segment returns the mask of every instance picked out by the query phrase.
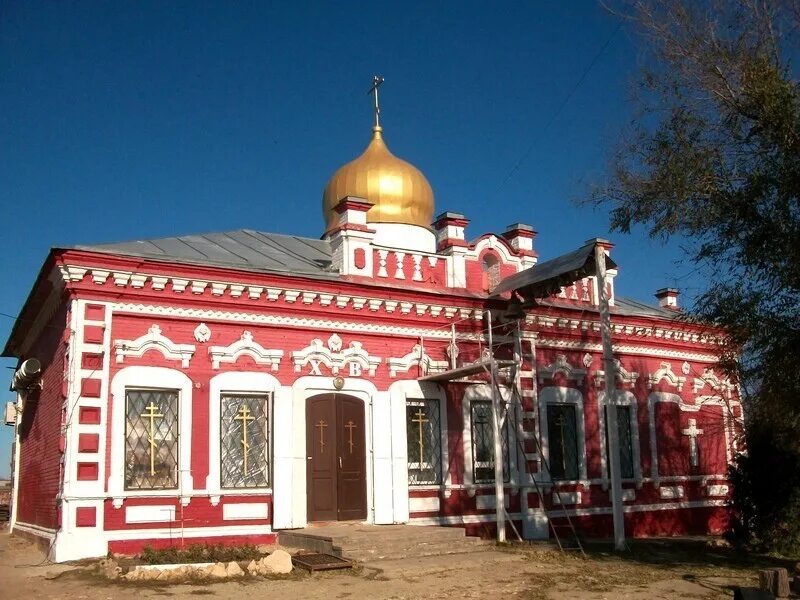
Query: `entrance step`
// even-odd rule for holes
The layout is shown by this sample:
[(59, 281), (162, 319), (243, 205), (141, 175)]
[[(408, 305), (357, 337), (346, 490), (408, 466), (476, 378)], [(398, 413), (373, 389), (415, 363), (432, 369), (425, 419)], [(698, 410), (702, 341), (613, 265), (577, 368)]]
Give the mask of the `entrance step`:
[(453, 527), (395, 525), (371, 525), (351, 523), (313, 526), (302, 529), (280, 531), (279, 536), (279, 544), (286, 546), (331, 554), (352, 560), (364, 562), (479, 552), (493, 547), (493, 543), (473, 537), (466, 537), (464, 529)]

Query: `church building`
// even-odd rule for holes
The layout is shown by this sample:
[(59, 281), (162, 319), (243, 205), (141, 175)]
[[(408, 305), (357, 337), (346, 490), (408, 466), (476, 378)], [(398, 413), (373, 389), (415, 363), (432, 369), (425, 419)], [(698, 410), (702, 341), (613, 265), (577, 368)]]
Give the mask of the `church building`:
[[(728, 469), (741, 435), (742, 414), (735, 385), (715, 370), (720, 333), (681, 318), (676, 289), (660, 289), (653, 304), (616, 296), (612, 244), (604, 240), (575, 241), (575, 252), (539, 262), (533, 227), (517, 222), (502, 232), (467, 236), (468, 216), (453, 212), (435, 213), (433, 189), (418, 169), (390, 153), (377, 120), (365, 153), (337, 170), (323, 190), (320, 239), (246, 229), (112, 244), (53, 248), (44, 262), (2, 354), (20, 360), (11, 385), (16, 394), (11, 531), (39, 539), (56, 562), (180, 543), (270, 543), (279, 532), (331, 521), (463, 527), (470, 535), (495, 536), (500, 496), (508, 538), (548, 539), (553, 525), (569, 517), (581, 536), (610, 537), (612, 521), (606, 414), (609, 403), (615, 405), (625, 533), (630, 536), (721, 533), (727, 523)], [(614, 359), (612, 395), (607, 394), (602, 349), (598, 276), (579, 269), (599, 245), (605, 253)], [(536, 301), (525, 301), (512, 285), (519, 277), (559, 283)], [(493, 409), (502, 404), (502, 417), (493, 430)], [(502, 454), (494, 452), (497, 430)]]

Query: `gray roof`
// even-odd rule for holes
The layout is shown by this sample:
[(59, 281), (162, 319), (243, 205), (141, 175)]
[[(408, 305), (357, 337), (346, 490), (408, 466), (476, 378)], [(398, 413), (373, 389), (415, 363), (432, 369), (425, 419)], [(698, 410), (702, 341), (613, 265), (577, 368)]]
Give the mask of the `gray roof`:
[[(595, 273), (594, 249), (599, 240), (590, 240), (581, 248), (540, 263), (503, 279), (492, 292), (492, 296), (496, 297), (510, 291), (515, 291), (527, 298), (546, 298), (558, 292), (562, 287)], [(610, 257), (606, 257), (606, 267), (612, 269), (618, 267)]]
[[(331, 250), (329, 241), (243, 229), (233, 231), (94, 245), (77, 245), (75, 249), (164, 261), (233, 268), (252, 271), (294, 274), (331, 279), (338, 277), (338, 272), (332, 268)], [(592, 252), (594, 244), (587, 244), (580, 249), (544, 262), (504, 279), (493, 293), (493, 297), (512, 289), (526, 288), (526, 291), (548, 285), (565, 277), (569, 278), (568, 282), (558, 285), (567, 285), (578, 278), (572, 278), (575, 272), (589, 269), (593, 275), (594, 263)], [(617, 296), (614, 313), (619, 314), (657, 317), (675, 319), (680, 313)], [(617, 265), (608, 258), (609, 269)], [(551, 304), (546, 299), (542, 304)]]
[(182, 236), (97, 245), (78, 245), (75, 249), (175, 262), (235, 268), (246, 270), (322, 276), (328, 278), (337, 277), (337, 272), (331, 270), (331, 250), (328, 241), (302, 237), (267, 233), (246, 229), (235, 231)]
[(617, 314), (633, 316), (642, 316), (664, 318), (675, 320), (683, 318), (685, 314), (679, 311), (664, 308), (648, 304), (631, 298), (615, 296), (615, 308), (614, 313)]

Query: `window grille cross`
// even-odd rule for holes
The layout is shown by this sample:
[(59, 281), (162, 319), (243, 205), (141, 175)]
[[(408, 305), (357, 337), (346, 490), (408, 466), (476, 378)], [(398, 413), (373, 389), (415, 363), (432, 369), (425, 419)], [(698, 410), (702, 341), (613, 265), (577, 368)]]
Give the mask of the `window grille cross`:
[(243, 472), (246, 476), (248, 472), (248, 452), (250, 446), (247, 439), (248, 425), (249, 421), (255, 420), (255, 417), (251, 416), (249, 408), (245, 405), (241, 405), (237, 414), (233, 417), (234, 419), (242, 422), (242, 438), (241, 440), (243, 452)]
[(150, 403), (145, 409), (149, 412), (139, 415), (145, 419), (149, 419), (149, 425), (148, 438), (150, 450), (150, 475), (155, 476), (155, 470), (154, 465), (156, 445), (155, 438), (155, 419), (164, 417), (164, 413), (157, 413), (158, 408), (151, 399)]
[(421, 465), (424, 460), (424, 425), (429, 420), (425, 418), (425, 414), (421, 408), (419, 408), (412, 419), (412, 422), (418, 424), (418, 433), (419, 437), (418, 441), (419, 449), (419, 459)]

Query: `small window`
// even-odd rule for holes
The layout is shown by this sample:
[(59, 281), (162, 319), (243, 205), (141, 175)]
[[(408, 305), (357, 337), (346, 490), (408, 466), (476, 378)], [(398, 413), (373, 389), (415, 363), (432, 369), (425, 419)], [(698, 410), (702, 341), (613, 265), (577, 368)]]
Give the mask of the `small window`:
[(177, 489), (179, 445), (178, 440), (178, 421), (179, 399), (177, 390), (144, 390), (128, 389), (126, 393), (126, 439), (125, 490)]
[[(631, 410), (630, 406), (617, 406), (616, 412), (617, 416), (621, 473), (621, 477), (631, 479), (634, 477), (633, 447), (631, 425)], [(608, 437), (608, 415), (607, 406), (604, 405), (606, 429), (606, 474), (610, 479), (610, 459)]]
[(221, 397), (220, 425), (221, 439), (221, 484), (223, 488), (256, 488), (269, 486), (269, 433), (268, 422), (269, 396), (262, 394), (223, 393)]
[[(494, 442), (491, 418), (492, 405), (491, 401), (473, 400), (470, 405), (472, 441), (473, 479), (475, 483), (490, 483), (495, 481), (494, 466)], [(502, 430), (503, 476), (504, 481), (509, 481), (508, 430), (508, 420)]]
[(431, 485), (441, 483), (441, 454), (440, 403), (438, 399), (408, 399), (406, 404), (408, 476), (409, 485)]
[(575, 480), (579, 479), (578, 468), (578, 458), (577, 427), (575, 406), (570, 405), (552, 404), (547, 406), (548, 448), (551, 480)]

